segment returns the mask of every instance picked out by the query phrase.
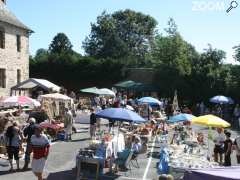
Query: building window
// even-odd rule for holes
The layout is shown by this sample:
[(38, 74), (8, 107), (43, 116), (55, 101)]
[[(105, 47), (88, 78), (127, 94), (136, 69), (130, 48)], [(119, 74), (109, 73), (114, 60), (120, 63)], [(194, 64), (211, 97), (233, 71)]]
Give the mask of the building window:
[(20, 52), (21, 50), (21, 36), (19, 35), (16, 36), (17, 42), (17, 51)]
[(6, 88), (6, 69), (0, 69), (0, 88)]
[(17, 71), (17, 83), (18, 85), (21, 81), (21, 70), (19, 68)]
[(5, 32), (3, 28), (0, 28), (0, 48), (3, 49), (5, 48)]

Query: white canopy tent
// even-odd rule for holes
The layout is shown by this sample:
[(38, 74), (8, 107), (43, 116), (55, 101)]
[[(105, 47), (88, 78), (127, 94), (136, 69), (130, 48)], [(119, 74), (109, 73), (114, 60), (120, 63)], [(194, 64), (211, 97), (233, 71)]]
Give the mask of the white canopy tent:
[(17, 91), (19, 91), (19, 94), (21, 94), (21, 90), (22, 92), (23, 90), (25, 95), (25, 91), (28, 91), (33, 89), (37, 87), (39, 87), (46, 91), (50, 92), (53, 91), (58, 92), (60, 91), (60, 87), (51, 82), (47, 80), (43, 79), (41, 79), (31, 78), (27, 80), (22, 82), (11, 88), (11, 93), (12, 95), (15, 90), (15, 96)]

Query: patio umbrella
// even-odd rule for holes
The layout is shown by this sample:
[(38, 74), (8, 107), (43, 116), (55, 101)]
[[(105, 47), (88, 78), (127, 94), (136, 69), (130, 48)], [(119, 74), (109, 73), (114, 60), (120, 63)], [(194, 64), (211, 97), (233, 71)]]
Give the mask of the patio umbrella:
[(114, 85), (114, 87), (124, 89), (129, 89), (138, 83), (135, 82), (130, 80), (127, 81), (123, 81), (118, 83)]
[(7, 107), (12, 106), (32, 106), (37, 107), (42, 105), (38, 102), (38, 101), (26, 96), (13, 96), (9, 97), (2, 101), (1, 104), (4, 106), (9, 106)]
[(106, 88), (99, 89), (100, 91), (100, 95), (111, 96), (115, 97), (115, 93), (111, 90)]
[(41, 100), (44, 98), (54, 99), (59, 100), (61, 100), (68, 101), (66, 100), (70, 101), (73, 99), (65, 95), (58, 93), (52, 93), (50, 94), (41, 95), (39, 98)]
[(158, 106), (162, 105), (162, 101), (161, 103), (158, 99), (150, 97), (143, 97), (139, 99), (138, 102), (138, 103), (142, 104), (146, 103), (150, 105), (160, 105)]
[(216, 116), (212, 115), (202, 115), (204, 116), (200, 116), (192, 119), (191, 123), (193, 124), (205, 126), (209, 127), (209, 133), (208, 131), (209, 136), (208, 141), (208, 157), (210, 157), (209, 146), (210, 146), (209, 143), (209, 139), (211, 135), (209, 134), (213, 134), (211, 132), (211, 128), (214, 127), (221, 127), (223, 128), (230, 127), (230, 124), (224, 120)]
[[(96, 113), (96, 116), (100, 118), (104, 118), (109, 119), (116, 121), (123, 121), (139, 123), (146, 122), (146, 120), (144, 119), (136, 113), (130, 110), (122, 108), (110, 108), (106, 109)], [(119, 127), (118, 125), (117, 142), (117, 148), (118, 146), (118, 141), (119, 131)], [(111, 168), (111, 164), (112, 160), (110, 160), (110, 166)], [(110, 170), (111, 172), (111, 169)]]
[(103, 110), (96, 113), (96, 116), (100, 118), (111, 119), (111, 120), (120, 121), (126, 121), (128, 122), (143, 123), (147, 121), (144, 119), (136, 113), (132, 111), (125, 108), (109, 108), (104, 110)]
[(229, 123), (222, 119), (216, 116), (212, 115), (203, 115), (205, 116), (201, 116), (193, 118), (191, 122), (193, 123), (191, 124), (201, 125), (211, 127), (220, 127), (224, 128), (232, 126)]
[(220, 95), (216, 96), (215, 96), (210, 99), (210, 102), (220, 104), (234, 104), (234, 100), (233, 102), (232, 98)]
[(94, 87), (89, 88), (81, 89), (80, 92), (92, 94), (95, 94), (100, 95), (101, 93), (101, 92), (98, 88)]
[(170, 118), (168, 122), (170, 123), (174, 123), (186, 121), (190, 121), (194, 118), (196, 117), (190, 114), (189, 114), (182, 113), (171, 117)]

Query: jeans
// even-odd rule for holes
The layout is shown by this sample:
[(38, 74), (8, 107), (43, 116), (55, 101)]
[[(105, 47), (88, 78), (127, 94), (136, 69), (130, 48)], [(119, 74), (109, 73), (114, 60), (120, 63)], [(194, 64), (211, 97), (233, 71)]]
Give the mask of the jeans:
[(25, 154), (25, 163), (29, 163), (30, 161), (30, 154), (31, 156), (30, 147), (30, 142), (27, 142), (27, 144)]
[(225, 159), (224, 157), (225, 163), (224, 161), (224, 166), (231, 166), (231, 154), (225, 154)]

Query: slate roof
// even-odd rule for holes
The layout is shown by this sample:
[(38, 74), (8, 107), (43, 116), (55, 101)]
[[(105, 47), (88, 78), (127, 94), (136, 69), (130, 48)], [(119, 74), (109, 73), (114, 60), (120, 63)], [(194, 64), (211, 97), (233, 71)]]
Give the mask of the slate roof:
[(21, 28), (30, 32), (33, 32), (30, 28), (23, 24), (12, 12), (8, 9), (4, 3), (0, 2), (0, 21), (13, 25), (17, 27)]

